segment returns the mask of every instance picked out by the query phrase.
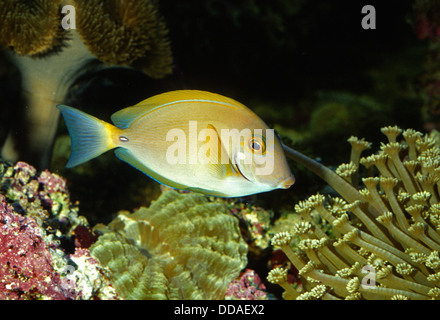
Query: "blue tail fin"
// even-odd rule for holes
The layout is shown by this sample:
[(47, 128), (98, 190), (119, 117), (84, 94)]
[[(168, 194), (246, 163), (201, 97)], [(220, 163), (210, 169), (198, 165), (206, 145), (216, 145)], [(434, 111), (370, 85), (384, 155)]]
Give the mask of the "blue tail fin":
[(114, 126), (85, 113), (74, 108), (63, 105), (57, 105), (65, 120), (71, 139), (71, 154), (68, 162), (65, 167), (69, 168), (74, 167), (100, 155), (116, 146), (112, 142), (111, 136)]

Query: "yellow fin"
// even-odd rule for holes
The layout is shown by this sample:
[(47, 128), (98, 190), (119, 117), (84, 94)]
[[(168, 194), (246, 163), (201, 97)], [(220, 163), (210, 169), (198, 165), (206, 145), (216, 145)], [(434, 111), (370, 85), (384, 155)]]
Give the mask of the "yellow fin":
[(167, 106), (171, 106), (178, 103), (194, 101), (201, 102), (199, 101), (222, 104), (227, 107), (236, 108), (246, 108), (244, 105), (230, 98), (217, 94), (205, 91), (193, 90), (176, 90), (156, 95), (140, 102), (134, 106), (123, 109), (115, 113), (111, 117), (112, 121), (118, 128), (123, 129), (127, 128), (135, 121), (146, 114), (152, 112), (157, 109)]
[[(210, 161), (206, 165), (209, 171), (212, 175), (221, 179), (237, 174), (236, 173), (230, 161), (229, 156), (221, 140), (217, 130), (212, 124), (208, 124), (207, 128), (208, 132), (212, 133), (209, 137), (209, 141), (206, 141), (205, 144), (210, 151), (208, 159)], [(217, 150), (217, 152), (210, 152), (214, 150)]]

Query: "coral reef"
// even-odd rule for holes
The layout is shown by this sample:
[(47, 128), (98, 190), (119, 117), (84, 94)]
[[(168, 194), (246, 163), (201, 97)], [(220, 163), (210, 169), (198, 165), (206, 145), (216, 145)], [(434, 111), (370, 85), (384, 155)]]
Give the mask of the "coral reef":
[[(5, 0), (0, 3), (0, 21), (2, 32), (0, 36), (0, 48), (5, 48), (21, 75), (21, 90), (26, 103), (26, 112), (13, 104), (7, 106), (16, 110), (14, 120), (7, 124), (9, 133), (1, 151), (3, 158), (10, 161), (26, 160), (41, 169), (49, 167), (51, 151), (58, 124), (59, 113), (54, 106), (64, 102), (70, 88), (75, 82), (86, 74), (117, 66), (128, 67), (144, 71), (149, 77), (160, 78), (172, 73), (172, 55), (166, 27), (153, 2), (148, 0), (124, 1), (83, 1), (79, 0), (59, 1), (40, 0), (32, 2), (26, 2), (15, 0)], [(71, 5), (75, 8), (77, 27), (63, 29), (60, 22), (63, 18), (61, 6)]]
[(226, 293), (226, 299), (231, 300), (267, 300), (268, 298), (267, 294), (264, 290), (266, 289), (259, 276), (255, 271), (250, 269), (246, 269), (241, 275), (240, 278), (231, 282)]
[(228, 199), (224, 201), (233, 215), (237, 217), (240, 221), (244, 239), (249, 245), (249, 251), (259, 255), (265, 250), (270, 247), (270, 238), (268, 235), (268, 231), (274, 214), (271, 210), (266, 210), (253, 204), (247, 198), (245, 202), (243, 199)]
[(78, 208), (71, 203), (65, 180), (56, 174), (52, 173), (47, 170), (40, 172), (30, 165), (24, 162), (18, 162), (14, 165), (0, 160), (0, 191), (13, 206), (15, 211), (26, 216), (35, 218), (41, 227), (49, 226), (55, 230), (58, 230), (58, 238), (62, 235), (70, 236), (72, 231), (79, 225), (87, 225), (87, 220), (83, 217), (78, 215)]
[[(388, 137), (388, 143), (382, 143), (379, 153), (361, 158), (361, 152), (372, 146), (367, 142), (353, 137), (349, 139), (352, 149), (350, 163), (341, 165), (336, 171), (339, 176), (303, 157), (301, 161), (309, 162), (311, 168), (333, 186), (342, 197), (315, 195), (297, 204), (295, 209), (302, 219), (288, 232), (281, 232), (272, 237), (272, 244), (280, 247), (299, 271), (301, 283), (297, 291), (288, 283), (286, 268), (280, 267), (272, 269), (267, 278), (270, 282), (278, 284), (284, 288), (284, 297), (291, 299), (440, 299), (440, 203), (439, 183), (440, 179), (440, 145), (435, 135), (424, 135), (411, 129), (403, 131), (403, 141), (398, 139), (403, 130), (396, 127), (386, 127), (381, 130)], [(359, 187), (359, 171), (364, 176), (361, 180), (364, 187)]]
[(109, 283), (109, 276), (102, 267), (97, 260), (91, 257), (88, 249), (77, 247), (74, 254), (69, 255), (66, 257), (68, 264), (63, 270), (66, 278), (70, 281), (70, 285), (75, 287), (77, 292), (79, 293), (79, 298), (83, 300), (119, 300), (121, 299), (116, 292), (114, 287)]
[(78, 6), (77, 15), (77, 28), (85, 44), (98, 59), (109, 65), (130, 65), (134, 63), (152, 78), (161, 78), (172, 72), (172, 60), (171, 47), (168, 38), (168, 30), (153, 1), (137, 0), (127, 2), (94, 0), (93, 1), (75, 0), (75, 4)]
[(16, 163), (0, 162), (0, 298), (5, 299), (176, 299), (223, 299), (229, 286), (229, 298), (265, 298), (264, 287), (256, 274), (250, 271), (230, 285), (247, 263), (247, 246), (241, 235), (237, 219), (232, 215), (223, 199), (212, 200), (199, 194), (179, 193), (169, 188), (163, 188), (163, 195), (148, 208), (141, 208), (134, 213), (120, 212), (117, 218), (106, 227), (100, 224), (96, 229), (104, 233), (100, 236), (91, 231), (86, 219), (78, 214), (78, 207), (70, 202), (65, 180), (59, 176), (46, 170), (41, 173), (25, 162)]
[(19, 162), (14, 165), (0, 160), (0, 299), (115, 299), (119, 298), (110, 284), (107, 276), (96, 260), (90, 257), (88, 247), (96, 240), (96, 236), (90, 230), (86, 219), (78, 215), (78, 208), (70, 203), (69, 195), (64, 179), (48, 171), (39, 172), (27, 163)]
[(42, 231), (34, 219), (22, 216), (14, 213), (11, 207), (7, 204), (4, 196), (0, 194), (0, 299), (40, 299), (44, 298), (55, 299), (73, 299), (77, 297), (76, 290), (70, 290), (65, 278), (61, 278), (60, 274), (55, 271), (52, 265), (51, 258), (50, 246), (44, 241)]
[(90, 249), (91, 255), (107, 268), (110, 274), (112, 284), (120, 296), (125, 299), (223, 299), (229, 284), (247, 264), (247, 245), (242, 241), (237, 219), (231, 215), (226, 206), (220, 201), (211, 202), (205, 197), (198, 194), (181, 193), (171, 190), (165, 192), (148, 208), (141, 208), (133, 213), (122, 212), (107, 227), (101, 226), (96, 228), (103, 233)]
[[(4, 1), (0, 7), (0, 15), (2, 18), (2, 32), (0, 36), (0, 45), (7, 48), (12, 48), (18, 55), (25, 55), (36, 56), (59, 50), (65, 39), (64, 33), (60, 23), (61, 16), (59, 8), (62, 0), (51, 1), (37, 0), (33, 5), (20, 1)], [(22, 28), (16, 28), (19, 24)]]

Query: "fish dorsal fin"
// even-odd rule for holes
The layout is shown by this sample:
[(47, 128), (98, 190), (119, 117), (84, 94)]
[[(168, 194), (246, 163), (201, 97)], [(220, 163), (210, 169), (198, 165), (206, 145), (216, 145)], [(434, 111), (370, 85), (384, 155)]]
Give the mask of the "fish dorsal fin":
[(123, 129), (127, 128), (135, 121), (141, 117), (159, 108), (165, 107), (184, 102), (188, 102), (192, 101), (197, 102), (202, 102), (222, 104), (227, 107), (240, 108), (246, 108), (244, 105), (230, 98), (217, 94), (205, 91), (193, 90), (176, 90), (156, 95), (140, 102), (134, 106), (123, 109), (115, 113), (111, 117), (112, 121), (118, 128)]
[[(129, 127), (135, 121), (151, 110), (147, 105), (143, 106), (135, 105), (137, 106), (128, 107), (121, 110), (115, 113), (111, 116), (111, 119), (115, 126), (121, 129), (125, 129)], [(151, 106), (151, 108), (155, 107), (156, 106)]]
[(213, 150), (217, 149), (217, 153), (215, 152), (210, 152), (209, 158), (209, 162), (207, 165), (208, 171), (214, 176), (220, 178), (224, 178), (232, 176), (237, 174), (232, 165), (228, 154), (215, 127), (209, 123), (206, 129), (211, 133), (209, 141), (205, 142), (209, 150)]

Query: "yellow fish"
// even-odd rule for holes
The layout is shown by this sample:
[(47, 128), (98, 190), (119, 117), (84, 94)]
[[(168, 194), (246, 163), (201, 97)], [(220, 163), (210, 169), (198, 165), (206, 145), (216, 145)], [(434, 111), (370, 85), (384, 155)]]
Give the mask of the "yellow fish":
[(73, 167), (92, 159), (111, 149), (115, 149), (116, 156), (161, 183), (177, 189), (195, 191), (210, 195), (226, 197), (238, 197), (268, 191), (279, 188), (289, 188), (295, 181), (289, 168), (280, 142), (272, 131), (260, 118), (244, 105), (234, 100), (221, 95), (203, 91), (189, 90), (178, 90), (157, 95), (143, 101), (134, 106), (120, 110), (111, 116), (112, 124), (105, 122), (74, 108), (62, 105), (58, 106), (65, 120), (72, 141), (71, 154), (66, 167)]

